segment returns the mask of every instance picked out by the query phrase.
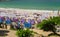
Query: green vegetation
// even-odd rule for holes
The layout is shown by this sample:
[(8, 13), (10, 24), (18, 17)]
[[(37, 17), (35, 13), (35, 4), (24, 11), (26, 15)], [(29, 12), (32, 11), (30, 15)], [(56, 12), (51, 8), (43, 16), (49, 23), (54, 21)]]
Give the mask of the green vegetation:
[(58, 15), (57, 17), (53, 17), (53, 19), (51, 16), (50, 20), (54, 22), (55, 24), (60, 25), (60, 17)]
[(25, 29), (18, 29), (16, 33), (18, 37), (31, 37), (32, 36), (33, 37), (33, 34), (36, 33), (28, 29), (24, 30)]
[(36, 26), (38, 27), (38, 28), (43, 30), (46, 31), (52, 31), (55, 35), (56, 33), (56, 27), (54, 26), (59, 25), (60, 25), (60, 17), (58, 16), (56, 17), (50, 17), (49, 19), (45, 20), (44, 20)]

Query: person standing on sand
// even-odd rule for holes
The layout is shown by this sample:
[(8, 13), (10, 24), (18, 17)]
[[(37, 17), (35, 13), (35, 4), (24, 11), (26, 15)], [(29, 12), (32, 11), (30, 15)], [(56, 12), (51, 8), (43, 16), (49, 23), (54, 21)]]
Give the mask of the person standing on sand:
[(1, 24), (3, 24), (3, 20), (1, 16), (0, 17), (0, 27), (2, 27)]
[(25, 20), (24, 25), (25, 28), (31, 28), (31, 24), (32, 23), (28, 22), (28, 20)]
[(9, 28), (14, 29), (15, 23), (12, 17), (10, 18), (11, 20), (11, 26), (10, 24), (11, 27)]
[(5, 17), (4, 16), (2, 17), (1, 18), (3, 22), (2, 23), (2, 27), (3, 29), (5, 24), (4, 20), (5, 22)]
[(18, 17), (17, 25), (17, 29), (20, 29), (20, 19)]
[(11, 21), (12, 20), (8, 17), (5, 18), (6, 25), (5, 25), (7, 30), (7, 28), (10, 29)]
[(21, 18), (20, 21), (20, 28), (23, 29), (24, 29), (24, 25), (25, 19)]

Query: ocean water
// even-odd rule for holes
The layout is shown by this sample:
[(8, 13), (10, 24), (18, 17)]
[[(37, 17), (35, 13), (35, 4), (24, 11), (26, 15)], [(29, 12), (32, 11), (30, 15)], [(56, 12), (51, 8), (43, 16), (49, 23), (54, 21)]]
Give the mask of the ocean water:
[(10, 0), (12, 1), (4, 2), (0, 2), (0, 7), (9, 8), (15, 8), (28, 9), (38, 9), (41, 10), (39, 9), (43, 10), (41, 9), (46, 10), (44, 9), (49, 10), (60, 10), (60, 0)]

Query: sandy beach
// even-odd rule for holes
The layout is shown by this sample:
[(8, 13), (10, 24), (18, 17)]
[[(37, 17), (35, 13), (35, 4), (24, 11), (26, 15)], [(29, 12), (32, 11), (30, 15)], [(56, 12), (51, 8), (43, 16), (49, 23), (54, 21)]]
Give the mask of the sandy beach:
[[(40, 15), (39, 18), (40, 18), (40, 16), (42, 16), (41, 19), (45, 19), (45, 17), (48, 17), (48, 18), (52, 16), (59, 16), (59, 14), (58, 14), (58, 10), (54, 10), (54, 11), (53, 10), (28, 10), (28, 9), (27, 10), (26, 9), (14, 9), (14, 8), (0, 8), (0, 16), (8, 16), (8, 17), (19, 17), (20, 18), (20, 17), (25, 17), (26, 19), (28, 18), (29, 20), (30, 18), (33, 19), (34, 17), (38, 17), (36, 15), (33, 14), (39, 14)], [(6, 31), (6, 33), (7, 34), (6, 37), (18, 37), (16, 36), (16, 31), (15, 30), (6, 30), (6, 29), (0, 29), (1, 31), (5, 32)], [(52, 33), (52, 32), (46, 32), (42, 30), (38, 30), (38, 29), (30, 29), (33, 30), (34, 32), (37, 32), (38, 34), (41, 34), (45, 36), (48, 36), (48, 34)], [(5, 35), (3, 35), (3, 34), (6, 34), (4, 33), (2, 34), (3, 36), (4, 37)], [(60, 14), (60, 11), (59, 11)], [(26, 16), (28, 16), (26, 17)], [(60, 34), (60, 33), (59, 33)]]
[[(0, 37), (60, 37), (60, 0), (0, 0)], [(32, 33), (34, 33), (34, 36), (31, 36)], [(20, 29), (23, 29), (20, 31)], [(26, 31), (25, 29), (27, 29)], [(32, 30), (32, 32), (30, 30)], [(17, 35), (16, 35), (17, 32)], [(29, 28), (27, 29), (27, 28)], [(28, 29), (30, 29), (28, 30)], [(18, 31), (17, 31), (18, 30)], [(21, 33), (20, 33), (21, 32)], [(35, 32), (35, 33), (34, 33)]]
[[(0, 33), (1, 34), (0, 37), (17, 37), (16, 34), (16, 30), (11, 30), (1, 29), (0, 27), (1, 32)], [(53, 32), (48, 32), (41, 30), (36, 29), (32, 29), (30, 30), (34, 30), (32, 31), (39, 33), (36, 35), (35, 33), (35, 37), (38, 37), (42, 35), (47, 37), (48, 35), (49, 34)], [(53, 37), (60, 37), (58, 36), (50, 36)], [(1, 33), (4, 32), (3, 34)], [(59, 33), (60, 35), (60, 32), (58, 32)]]

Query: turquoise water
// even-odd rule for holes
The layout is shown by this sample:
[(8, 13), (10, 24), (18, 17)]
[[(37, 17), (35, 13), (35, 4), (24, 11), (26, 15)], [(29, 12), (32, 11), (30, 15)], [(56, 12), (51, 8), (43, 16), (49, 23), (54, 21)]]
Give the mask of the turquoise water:
[(28, 9), (43, 9), (56, 10), (60, 10), (60, 0), (14, 0), (12, 1), (13, 0), (6, 2), (0, 2), (0, 7), (11, 8), (15, 8)]

